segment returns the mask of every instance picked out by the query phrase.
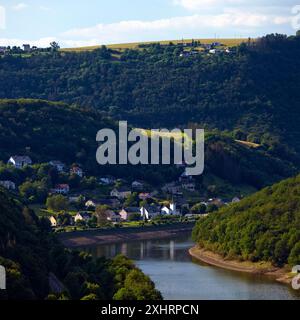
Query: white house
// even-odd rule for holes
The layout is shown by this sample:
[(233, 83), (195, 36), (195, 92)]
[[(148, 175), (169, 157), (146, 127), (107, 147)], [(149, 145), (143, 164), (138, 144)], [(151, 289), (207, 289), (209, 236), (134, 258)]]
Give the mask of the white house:
[(86, 212), (78, 212), (74, 218), (75, 223), (81, 221), (88, 222), (91, 218), (91, 214), (90, 214)]
[(134, 181), (132, 184), (132, 189), (137, 190), (142, 190), (144, 187), (144, 183), (140, 181)]
[(185, 190), (193, 192), (195, 191), (195, 186), (196, 188), (195, 182), (193, 176), (188, 175), (185, 171), (180, 177), (179, 180), (180, 184), (181, 182), (181, 187)]
[(70, 169), (70, 173), (73, 174), (74, 174), (82, 178), (83, 176), (83, 171), (80, 167), (76, 166), (77, 167), (73, 167)]
[(85, 207), (88, 208), (96, 208), (96, 207), (101, 205), (100, 202), (93, 200), (89, 200), (85, 203)]
[(239, 203), (241, 201), (240, 198), (236, 197), (232, 199), (232, 203)]
[(131, 195), (131, 191), (126, 188), (122, 187), (123, 188), (115, 188), (111, 191), (110, 195), (113, 197), (115, 197), (119, 199), (124, 199), (130, 196)]
[(122, 220), (125, 221), (129, 220), (130, 216), (134, 214), (138, 214), (140, 213), (140, 209), (137, 207), (128, 207), (130, 208), (125, 208), (120, 211), (119, 214)]
[(108, 177), (103, 177), (99, 179), (100, 183), (100, 184), (105, 185), (113, 185), (116, 181), (116, 179), (115, 178), (111, 176), (106, 176)]
[(142, 207), (141, 206), (140, 211), (142, 219), (145, 219), (149, 220), (154, 218), (159, 215), (160, 215), (160, 211), (158, 207), (154, 205), (150, 205), (150, 206), (147, 205)]
[(162, 187), (162, 191), (168, 193), (172, 194), (176, 194), (180, 193), (181, 189), (181, 187), (174, 182), (166, 184)]
[(15, 168), (20, 169), (28, 165), (31, 165), (32, 163), (32, 161), (30, 157), (26, 156), (13, 156), (8, 160), (8, 164), (13, 165)]
[(23, 44), (23, 48), (25, 52), (30, 52), (31, 51), (31, 47), (30, 44)]
[(79, 202), (80, 198), (81, 199), (85, 200), (85, 197), (81, 195), (74, 195), (69, 197), (69, 202), (71, 203), (75, 203)]
[(14, 182), (10, 181), (0, 181), (0, 186), (1, 186), (9, 190), (15, 190), (16, 188), (16, 186)]
[(53, 216), (52, 215), (49, 219), (51, 226), (52, 227), (57, 227), (58, 224), (56, 218)]
[(56, 185), (54, 189), (52, 191), (53, 193), (60, 194), (68, 194), (70, 190), (70, 188), (68, 184), (60, 184)]
[(56, 169), (59, 173), (63, 172), (65, 168), (65, 164), (60, 161), (54, 160), (52, 161), (50, 161), (49, 164)]
[(195, 192), (196, 188), (196, 187), (195, 183), (191, 181), (192, 182), (183, 182), (182, 184), (182, 188), (187, 191), (194, 192)]
[(172, 203), (168, 206), (164, 206), (161, 210), (161, 214), (164, 215), (177, 215), (178, 213), (177, 208), (175, 203)]

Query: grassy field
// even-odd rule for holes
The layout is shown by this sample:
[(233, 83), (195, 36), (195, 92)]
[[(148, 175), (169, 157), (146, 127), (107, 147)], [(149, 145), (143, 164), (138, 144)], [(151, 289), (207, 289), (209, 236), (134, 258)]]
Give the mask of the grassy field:
[[(166, 45), (170, 43), (171, 41), (173, 44), (186, 43), (192, 43), (193, 40), (195, 41), (199, 41), (203, 44), (209, 44), (215, 42), (219, 42), (223, 44), (228, 47), (233, 47), (249, 40), (245, 38), (238, 38), (236, 39), (192, 39), (176, 40), (155, 41), (147, 42), (143, 42), (129, 43), (119, 44), (107, 45), (107, 47), (114, 50), (123, 51), (127, 49), (138, 49), (140, 45), (144, 45), (156, 43), (160, 43), (162, 45)], [(92, 51), (101, 47), (100, 45), (98, 46), (81, 47), (75, 48), (68, 48), (60, 49), (63, 51), (83, 52), (84, 51)]]
[(254, 143), (246, 141), (236, 140), (236, 142), (242, 145), (247, 147), (256, 149), (261, 147), (261, 145), (259, 144)]

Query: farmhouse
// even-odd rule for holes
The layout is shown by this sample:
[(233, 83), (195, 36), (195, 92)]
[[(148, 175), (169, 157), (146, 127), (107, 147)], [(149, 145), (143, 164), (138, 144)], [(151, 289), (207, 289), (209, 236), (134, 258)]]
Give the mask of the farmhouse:
[(80, 221), (88, 222), (91, 218), (91, 214), (87, 212), (78, 212), (74, 218), (75, 223), (79, 222)]
[(136, 207), (127, 207), (129, 208), (125, 208), (120, 211), (119, 214), (122, 220), (127, 221), (129, 220), (130, 216), (134, 215), (135, 214), (140, 214), (140, 208)]
[(82, 199), (84, 202), (85, 198), (83, 195), (73, 195), (69, 197), (69, 202), (72, 203), (76, 203), (80, 201)]
[(31, 47), (30, 44), (23, 44), (23, 50), (26, 52), (30, 52), (31, 51)]
[(49, 164), (53, 167), (60, 173), (64, 171), (65, 167), (65, 166), (62, 162), (57, 160), (52, 160), (54, 161), (50, 161)]
[(144, 187), (144, 183), (140, 181), (134, 181), (132, 184), (132, 189), (137, 190), (142, 190)]
[(151, 198), (151, 194), (149, 193), (140, 193), (139, 195), (139, 199), (144, 201)]
[(121, 221), (121, 216), (117, 214), (113, 211), (111, 210), (107, 210), (105, 213), (107, 217), (107, 220), (111, 222), (116, 223)]
[(70, 188), (68, 184), (60, 184), (56, 185), (54, 189), (52, 191), (53, 193), (60, 194), (68, 194), (70, 190)]
[(172, 194), (176, 194), (180, 193), (181, 189), (181, 187), (174, 182), (166, 184), (162, 187), (162, 191), (168, 193)]
[(164, 206), (161, 210), (161, 214), (164, 215), (177, 215), (178, 213), (176, 206), (176, 204), (174, 203), (172, 203), (168, 206)]
[(116, 179), (114, 177), (110, 176), (105, 176), (107, 177), (103, 177), (99, 179), (100, 184), (105, 185), (113, 185), (116, 181)]
[(127, 187), (122, 187), (120, 188), (115, 188), (112, 190), (110, 195), (113, 197), (115, 197), (122, 200), (123, 199), (124, 199), (131, 195), (131, 191), (126, 188)]
[(8, 160), (8, 164), (13, 165), (15, 168), (20, 169), (28, 165), (31, 165), (32, 163), (32, 161), (30, 157), (26, 156), (13, 156)]
[(16, 186), (14, 182), (10, 181), (0, 181), (0, 186), (1, 186), (9, 190), (15, 190), (16, 188)]
[(140, 212), (142, 219), (148, 219), (146, 220), (152, 219), (161, 214), (160, 209), (160, 208), (154, 205), (147, 205), (140, 208)]
[(53, 216), (52, 215), (49, 219), (51, 226), (52, 227), (57, 227), (58, 224), (56, 218)]
[(182, 184), (182, 188), (187, 191), (194, 192), (195, 192), (196, 188), (196, 186), (194, 182), (185, 182), (183, 183)]
[(232, 200), (232, 203), (239, 203), (241, 201), (240, 198), (236, 197), (235, 196)]
[(82, 178), (83, 176), (83, 171), (80, 167), (76, 166), (74, 168), (73, 166), (70, 170), (70, 174), (73, 174), (78, 176)]

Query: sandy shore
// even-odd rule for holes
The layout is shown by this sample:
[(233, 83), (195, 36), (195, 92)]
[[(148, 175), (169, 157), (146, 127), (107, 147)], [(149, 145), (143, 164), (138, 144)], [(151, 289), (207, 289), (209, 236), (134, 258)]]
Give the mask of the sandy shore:
[(176, 225), (160, 226), (141, 228), (130, 228), (105, 230), (87, 231), (67, 233), (59, 234), (58, 236), (61, 242), (67, 247), (72, 248), (89, 246), (100, 245), (104, 245), (117, 243), (124, 242), (137, 241), (168, 238), (178, 236), (178, 234), (190, 233), (192, 231), (194, 224), (178, 224)]
[(234, 271), (255, 274), (260, 275), (264, 275), (272, 277), (277, 281), (287, 284), (291, 284), (291, 277), (286, 270), (279, 268), (274, 267), (267, 263), (254, 263), (246, 261), (247, 262), (242, 262), (234, 260), (226, 260), (221, 256), (212, 252), (200, 248), (196, 246), (189, 250), (190, 255), (197, 260), (205, 263), (211, 265), (225, 269)]

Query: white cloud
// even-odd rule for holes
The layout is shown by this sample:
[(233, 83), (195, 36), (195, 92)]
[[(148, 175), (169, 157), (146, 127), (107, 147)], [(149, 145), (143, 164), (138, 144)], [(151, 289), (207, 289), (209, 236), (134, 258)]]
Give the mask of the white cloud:
[(195, 10), (202, 9), (208, 7), (217, 5), (221, 4), (223, 6), (230, 4), (235, 4), (243, 2), (243, 0), (173, 0), (173, 4), (176, 5), (180, 6), (188, 10)]
[(257, 12), (253, 11), (247, 12), (235, 9), (226, 9), (223, 13), (217, 14), (196, 14), (187, 16), (149, 21), (135, 20), (124, 21), (108, 24), (100, 24), (86, 28), (77, 28), (69, 30), (55, 37), (48, 37), (39, 39), (35, 41), (20, 39), (0, 39), (0, 45), (15, 45), (22, 46), (23, 43), (28, 43), (41, 47), (48, 47), (51, 41), (57, 41), (63, 47), (69, 47), (90, 46), (104, 44), (122, 43), (144, 41), (156, 41), (164, 39), (168, 40), (191, 37), (201, 37), (209, 35), (213, 36), (215, 33), (232, 36), (236, 34), (241, 34), (245, 32), (250, 36), (254, 36), (261, 33), (262, 28), (268, 28), (274, 30), (274, 32), (280, 31), (279, 27), (290, 25), (292, 19), (289, 15), (269, 14), (265, 12)]
[(203, 30), (211, 32), (220, 31), (225, 28), (228, 29), (233, 28), (237, 29), (242, 28), (249, 28), (253, 31), (258, 28), (266, 26), (279, 25), (283, 25), (290, 22), (290, 18), (283, 16), (258, 13), (227, 9), (223, 13), (215, 15), (205, 15), (197, 14), (189, 16), (179, 17), (149, 21), (132, 20), (109, 24), (100, 24), (87, 28), (81, 28), (73, 29), (63, 33), (61, 37), (67, 39), (74, 39), (68, 41), (88, 41), (93, 44), (100, 43), (117, 43), (131, 41), (137, 41), (141, 39), (156, 40), (152, 35), (156, 35), (158, 39), (162, 39), (164, 34), (175, 32), (189, 32), (196, 35)]
[(16, 11), (20, 11), (25, 9), (29, 6), (25, 3), (19, 3), (13, 6), (12, 7), (13, 10)]

